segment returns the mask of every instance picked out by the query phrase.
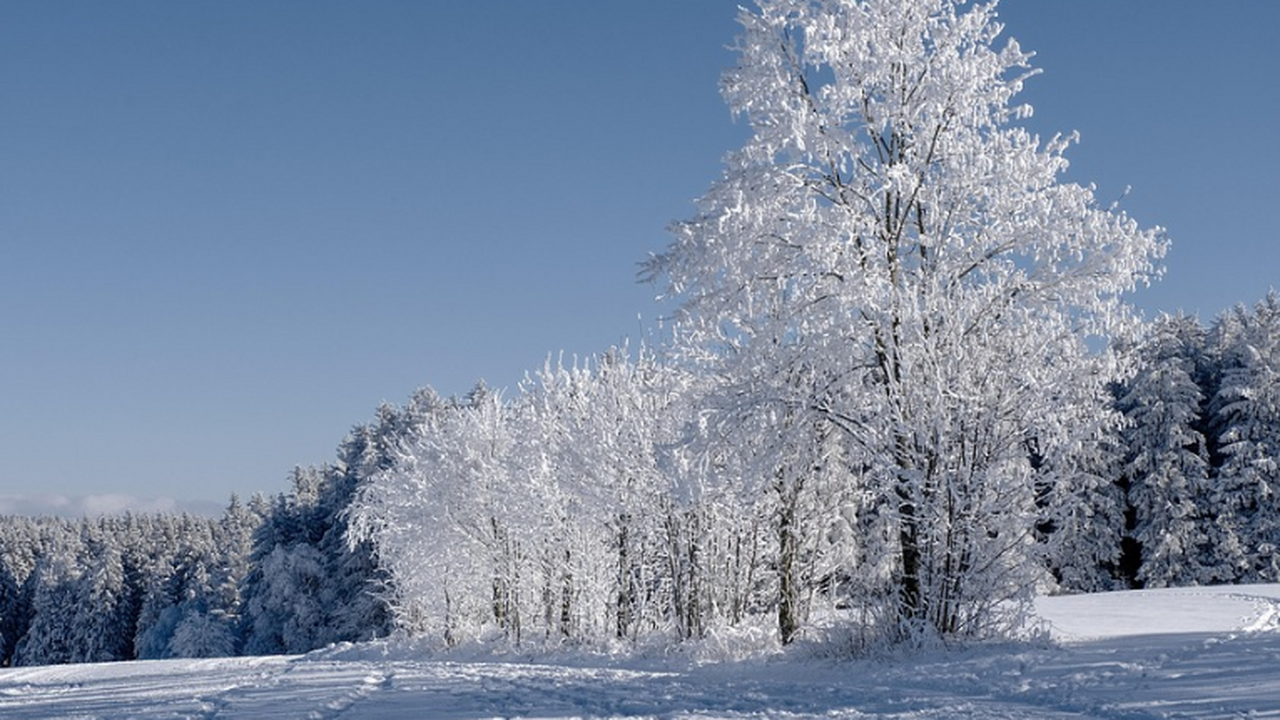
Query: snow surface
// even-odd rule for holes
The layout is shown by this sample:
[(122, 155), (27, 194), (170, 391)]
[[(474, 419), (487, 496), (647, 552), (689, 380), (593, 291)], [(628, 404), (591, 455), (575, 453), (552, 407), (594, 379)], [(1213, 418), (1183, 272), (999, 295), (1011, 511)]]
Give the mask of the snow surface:
[(1126, 592), (1039, 599), (1036, 608), (1059, 645), (1009, 645), (852, 662), (774, 657), (735, 662), (699, 663), (687, 658), (613, 660), (578, 656), (553, 663), (494, 658), (473, 661), (433, 659), (391, 642), (335, 647), (302, 656), (158, 661), (0, 669), (0, 719), (19, 720), (54, 718), (242, 718), (371, 719), (432, 718), (466, 720), (497, 717), (790, 718), (1280, 718), (1280, 584)]

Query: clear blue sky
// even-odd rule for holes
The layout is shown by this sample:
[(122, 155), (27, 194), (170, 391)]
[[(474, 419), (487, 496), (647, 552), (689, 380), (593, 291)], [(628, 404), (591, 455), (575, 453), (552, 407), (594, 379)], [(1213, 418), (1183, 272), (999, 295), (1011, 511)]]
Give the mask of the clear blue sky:
[[(0, 458), (0, 496), (121, 494), (223, 502), (231, 492), (280, 491), (292, 465), (324, 462), (350, 426), (370, 418), (379, 401), (401, 402), (421, 384), (448, 394), (465, 393), (478, 378), (509, 388), (551, 352), (588, 355), (637, 334), (659, 314), (649, 287), (634, 283), (637, 262), (666, 244), (665, 225), (690, 214), (692, 201), (719, 175), (721, 155), (739, 145), (745, 129), (732, 121), (716, 89), (734, 34), (736, 0), (375, 2), (0, 2)], [(1096, 183), (1107, 201), (1133, 186), (1123, 206), (1145, 225), (1165, 225), (1174, 241), (1165, 282), (1135, 299), (1150, 312), (1182, 308), (1208, 319), (1235, 302), (1254, 302), (1280, 280), (1279, 184), (1280, 2), (1248, 0), (1214, 4), (1152, 0), (1005, 0), (1000, 16), (1045, 72), (1027, 85), (1037, 132), (1080, 130), (1071, 178)]]

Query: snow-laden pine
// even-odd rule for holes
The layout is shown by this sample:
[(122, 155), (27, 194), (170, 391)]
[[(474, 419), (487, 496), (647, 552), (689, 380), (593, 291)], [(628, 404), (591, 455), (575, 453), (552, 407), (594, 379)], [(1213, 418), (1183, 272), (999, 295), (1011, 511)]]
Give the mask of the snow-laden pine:
[(1210, 406), (1211, 418), (1210, 426), (1221, 461), (1218, 472), (1208, 494), (1206, 514), (1211, 518), (1209, 544), (1220, 549), (1215, 554), (1216, 564), (1223, 566), (1218, 575), (1253, 582), (1280, 578), (1280, 459), (1280, 296), (1273, 291), (1251, 310), (1241, 305), (1219, 319), (1219, 373), (1217, 389)]
[(1196, 380), (1204, 350), (1204, 331), (1195, 320), (1184, 315), (1160, 318), (1153, 326), (1150, 336), (1139, 350), (1139, 370), (1125, 388), (1117, 404), (1131, 421), (1124, 431), (1123, 445), (1130, 450), (1123, 471), (1133, 518), (1131, 534), (1143, 557), (1134, 579), (1147, 587), (1161, 587), (1189, 582), (1211, 582), (1217, 578), (1201, 565), (1200, 552), (1206, 541), (1203, 535), (1203, 518), (1198, 506), (1208, 489), (1209, 469), (1208, 446), (1200, 429), (1205, 397)]

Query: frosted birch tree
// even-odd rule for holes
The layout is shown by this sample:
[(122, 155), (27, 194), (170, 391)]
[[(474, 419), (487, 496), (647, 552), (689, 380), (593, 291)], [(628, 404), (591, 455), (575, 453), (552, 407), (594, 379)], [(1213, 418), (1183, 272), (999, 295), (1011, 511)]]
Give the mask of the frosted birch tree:
[(741, 12), (740, 60), (723, 78), (723, 93), (734, 114), (747, 118), (751, 132), (745, 146), (727, 157), (723, 176), (699, 202), (697, 216), (674, 227), (672, 244), (644, 269), (684, 303), (675, 328), (677, 354), (717, 375), (726, 401), (775, 407), (835, 427), (865, 466), (850, 474), (888, 515), (894, 532), (887, 551), (895, 580), (883, 601), (896, 632), (980, 635), (994, 630), (999, 602), (1026, 597), (1034, 581), (1035, 486), (1084, 438), (1111, 420), (1104, 389), (1120, 365), (1104, 343), (1137, 323), (1123, 296), (1152, 277), (1165, 246), (1160, 229), (1142, 229), (1123, 213), (1098, 205), (1091, 187), (1062, 181), (1074, 135), (1042, 140), (1018, 125), (1032, 110), (1012, 101), (1033, 70), (1016, 41), (1001, 41), (994, 4), (953, 0), (760, 0), (758, 11)]
[(524, 551), (516, 527), (523, 521), (522, 504), (529, 496), (509, 471), (513, 444), (513, 409), (499, 394), (480, 383), (462, 403), (435, 399), (433, 408), (421, 408), (416, 427), (406, 432), (396, 462), (361, 489), (350, 514), (349, 542), (371, 541), (377, 545), (378, 558), (392, 574), (396, 593), (394, 612), (399, 626), (411, 632), (440, 634), (450, 644), (475, 638), (494, 629), (513, 642), (519, 642), (522, 621), (520, 559)]

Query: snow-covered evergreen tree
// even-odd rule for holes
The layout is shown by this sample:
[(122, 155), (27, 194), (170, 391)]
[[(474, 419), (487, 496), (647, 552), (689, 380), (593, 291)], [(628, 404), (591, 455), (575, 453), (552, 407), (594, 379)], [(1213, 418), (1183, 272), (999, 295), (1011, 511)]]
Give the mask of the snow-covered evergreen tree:
[(1129, 420), (1122, 437), (1128, 457), (1123, 473), (1128, 484), (1127, 497), (1134, 518), (1128, 534), (1137, 542), (1141, 562), (1133, 579), (1138, 586), (1157, 587), (1213, 580), (1199, 565), (1199, 551), (1203, 544), (1201, 516), (1196, 504), (1206, 493), (1209, 474), (1208, 449), (1200, 430), (1205, 399), (1196, 379), (1205, 347), (1204, 331), (1194, 318), (1179, 315), (1162, 317), (1153, 324), (1150, 336), (1139, 349), (1140, 365), (1137, 374), (1125, 387), (1117, 405)]
[(28, 579), (30, 585), (32, 616), (29, 627), (16, 646), (13, 658), (13, 665), (38, 665), (61, 664), (75, 661), (76, 655), (72, 630), (76, 619), (79, 581), (72, 555), (57, 553), (40, 559)]
[[(214, 592), (210, 600), (209, 612), (229, 627), (238, 627), (242, 622), (244, 584), (249, 572), (255, 534), (263, 521), (268, 507), (265, 497), (257, 496), (246, 505), (234, 494), (214, 529), (214, 542), (217, 550), (216, 565), (213, 569), (212, 583)], [(232, 633), (233, 642), (236, 636)]]
[(319, 593), (324, 580), (324, 561), (316, 545), (323, 536), (317, 507), (327, 471), (322, 468), (296, 467), (291, 474), (292, 490), (275, 496), (265, 518), (256, 530), (247, 573), (241, 587), (241, 614), (238, 635), (243, 651), (248, 654), (273, 654), (307, 651), (323, 645), (327, 640), (323, 610), (319, 606)]
[(1038, 527), (1057, 590), (1076, 592), (1096, 592), (1124, 589), (1129, 586), (1124, 569), (1127, 503), (1122, 481), (1126, 450), (1116, 428), (1101, 428), (1095, 437), (1084, 438), (1073, 452), (1053, 461), (1056, 465), (1048, 474), (1056, 479), (1041, 488), (1045, 494), (1039, 504), (1043, 511)]
[(0, 561), (0, 665), (4, 664), (12, 653), (11, 647), (15, 643), (18, 630), (17, 623), (19, 608), (20, 589), (9, 567)]
[(1253, 582), (1272, 582), (1280, 579), (1280, 389), (1280, 295), (1271, 292), (1250, 311), (1241, 305), (1219, 319), (1215, 334), (1220, 364), (1217, 392), (1211, 403), (1211, 431), (1215, 435), (1218, 463), (1205, 505), (1204, 529), (1209, 557), (1205, 562), (1214, 580)]
[(29, 621), (29, 595), (23, 593), (24, 584), (34, 566), (34, 558), (30, 553), (34, 550), (36, 534), (33, 521), (23, 518), (1, 518), (0, 523), (0, 666), (10, 665), (16, 644), (26, 632)]
[(125, 571), (121, 550), (112, 536), (96, 533), (86, 543), (86, 569), (80, 578), (77, 590), (77, 602), (72, 625), (66, 629), (73, 639), (71, 662), (103, 662), (132, 659), (134, 627), (139, 609), (135, 604), (135, 596), (127, 586)]
[(323, 646), (328, 635), (325, 623), (326, 612), (320, 601), (320, 590), (324, 580), (324, 558), (313, 546), (304, 544), (289, 546), (278, 546), (260, 562), (261, 579), (256, 591), (246, 602), (246, 613), (249, 620), (249, 629), (244, 648), (246, 654), (300, 653)]
[[(401, 434), (406, 432), (406, 412), (386, 403), (379, 408), (377, 423), (356, 425), (339, 445), (336, 463), (319, 467), (298, 467), (293, 470), (291, 491), (277, 497), (258, 528), (240, 589), (241, 603), (246, 612), (240, 621), (243, 646), (271, 652), (302, 652), (334, 642), (364, 640), (384, 635), (391, 630), (391, 614), (386, 602), (386, 573), (380, 568), (371, 545), (348, 543), (347, 532), (349, 507), (360, 487), (379, 471), (391, 465)], [(291, 581), (303, 583), (296, 591), (308, 595), (306, 622), (286, 632), (289, 610), (283, 599), (290, 593), (280, 584)], [(265, 569), (269, 565), (288, 571), (281, 577), (269, 578)], [(313, 574), (312, 565), (319, 559), (320, 565)]]
[(200, 658), (227, 657), (235, 654), (236, 640), (232, 621), (226, 617), (195, 606), (188, 606), (183, 609), (174, 627), (168, 648), (168, 656), (178, 658)]
[(377, 409), (377, 423), (356, 427), (338, 448), (338, 459), (325, 484), (320, 504), (320, 522), (324, 529), (317, 546), (326, 561), (326, 581), (321, 590), (321, 602), (329, 614), (326, 624), (329, 630), (328, 642), (366, 640), (385, 635), (391, 630), (391, 615), (385, 601), (385, 572), (379, 567), (375, 553), (369, 544), (351, 543), (348, 537), (349, 510), (360, 488), (379, 472), (391, 466), (394, 460), (394, 450), (406, 430), (402, 410), (385, 402)]
[(137, 581), (138, 585), (139, 610), (134, 629), (133, 655), (139, 659), (160, 659), (168, 657), (168, 647), (178, 616), (177, 606), (181, 601), (177, 584), (173, 582), (174, 556), (178, 551), (182, 531), (176, 518), (155, 518), (149, 524), (150, 551), (139, 569)]

